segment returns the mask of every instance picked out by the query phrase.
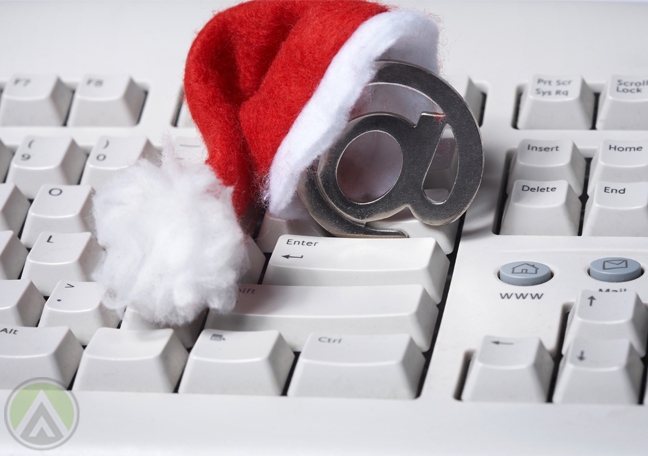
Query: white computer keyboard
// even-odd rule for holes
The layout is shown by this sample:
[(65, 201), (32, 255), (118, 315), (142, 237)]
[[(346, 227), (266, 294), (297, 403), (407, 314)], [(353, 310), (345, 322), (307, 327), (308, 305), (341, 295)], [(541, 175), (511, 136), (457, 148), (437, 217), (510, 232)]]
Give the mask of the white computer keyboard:
[[(382, 249), (375, 240), (333, 240), (315, 226), (265, 219), (257, 238), (260, 251), (273, 254), (266, 264), (256, 251), (256, 276), (266, 266), (263, 284), (241, 284), (239, 305), (230, 316), (207, 315), (189, 327), (138, 333), (147, 324), (132, 310), (123, 315), (103, 309), (88, 278), (101, 250), (88, 231), (89, 188), (99, 188), (111, 172), (139, 157), (155, 161), (165, 137), (195, 155), (202, 146), (181, 103), (184, 60), (194, 35), (214, 12), (232, 3), (215, 1), (186, 2), (0, 2), (0, 175), (0, 401), (5, 425), (0, 426), (0, 454), (30, 454), (50, 445), (49, 454), (266, 454), (289, 455), (342, 454), (518, 455), (647, 454), (648, 412), (645, 405), (645, 347), (648, 336), (648, 276), (648, 107), (648, 60), (646, 56), (648, 4), (625, 3), (401, 1), (402, 5), (435, 13), (443, 23), (442, 69), (480, 120), (486, 162), (483, 183), (462, 223), (431, 231), (406, 218), (391, 222), (421, 236)], [(33, 377), (55, 377), (72, 390), (73, 403), (35, 397), (29, 410), (14, 406), (16, 385)], [(29, 84), (33, 78), (38, 109), (9, 109), (13, 86)], [(112, 98), (95, 88), (123, 93), (129, 101), (116, 104), (97, 118), (91, 108), (93, 97)], [(435, 169), (435, 182), (446, 182), (454, 170), (452, 159)], [(278, 258), (307, 256), (308, 268), (282, 262)], [(342, 255), (355, 272), (336, 271)], [(291, 233), (275, 244), (278, 232)], [(216, 353), (209, 346), (232, 347)], [(48, 86), (57, 96), (43, 97)]]

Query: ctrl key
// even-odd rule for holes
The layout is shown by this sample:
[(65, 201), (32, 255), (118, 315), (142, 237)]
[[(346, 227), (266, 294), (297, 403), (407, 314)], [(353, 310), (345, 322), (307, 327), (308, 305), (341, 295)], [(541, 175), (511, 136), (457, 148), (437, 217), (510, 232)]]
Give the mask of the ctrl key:
[(319, 333), (311, 334), (304, 347), (298, 360), (288, 392), (288, 396), (335, 397), (402, 399), (410, 399), (415, 397), (424, 362), (424, 357), (408, 334), (355, 336)]
[(12, 389), (27, 380), (40, 377), (56, 380), (64, 385), (69, 385), (76, 371), (83, 353), (83, 348), (68, 327), (36, 328), (13, 326), (1, 326), (0, 331), (0, 385), (0, 389)]

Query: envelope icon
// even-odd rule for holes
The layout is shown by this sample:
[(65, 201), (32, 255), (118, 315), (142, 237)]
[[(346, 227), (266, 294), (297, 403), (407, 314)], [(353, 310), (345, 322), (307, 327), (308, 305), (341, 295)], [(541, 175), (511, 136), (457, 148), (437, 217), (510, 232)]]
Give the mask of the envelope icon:
[(609, 260), (605, 260), (603, 263), (603, 270), (620, 269), (624, 269), (628, 268), (628, 264), (627, 259), (611, 259)]

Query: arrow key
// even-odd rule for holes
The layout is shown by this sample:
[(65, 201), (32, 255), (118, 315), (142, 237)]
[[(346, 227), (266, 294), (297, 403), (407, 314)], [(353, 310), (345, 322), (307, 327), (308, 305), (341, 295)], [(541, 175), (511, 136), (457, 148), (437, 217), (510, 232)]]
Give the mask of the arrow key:
[(535, 337), (521, 338), (503, 338), (487, 336), (483, 340), (481, 346), (472, 358), (462, 396), (462, 400), (467, 401), (500, 402), (546, 402), (553, 365), (551, 357), (539, 338)]
[(561, 363), (553, 401), (557, 403), (618, 404), (636, 404), (638, 400), (643, 367), (640, 357), (628, 339), (607, 340), (589, 339), (576, 338), (572, 342)]
[(565, 341), (563, 345), (563, 353), (565, 353), (574, 339), (580, 337), (610, 340), (615, 339), (628, 339), (640, 356), (645, 356), (645, 345), (648, 334), (648, 311), (634, 291), (629, 291), (613, 293), (584, 290), (571, 311), (568, 320)]

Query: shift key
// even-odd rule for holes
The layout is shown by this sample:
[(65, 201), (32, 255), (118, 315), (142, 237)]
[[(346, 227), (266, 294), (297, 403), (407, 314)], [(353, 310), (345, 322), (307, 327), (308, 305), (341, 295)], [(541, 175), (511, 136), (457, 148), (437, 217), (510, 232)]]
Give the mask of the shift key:
[(433, 238), (378, 239), (359, 239), (310, 237), (304, 236), (284, 235), (279, 238), (269, 262), (263, 283), (271, 285), (346, 286), (421, 284), (435, 303), (440, 303), (449, 266), (449, 262), (444, 253)]

